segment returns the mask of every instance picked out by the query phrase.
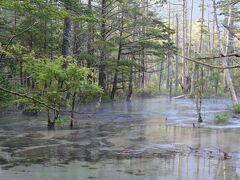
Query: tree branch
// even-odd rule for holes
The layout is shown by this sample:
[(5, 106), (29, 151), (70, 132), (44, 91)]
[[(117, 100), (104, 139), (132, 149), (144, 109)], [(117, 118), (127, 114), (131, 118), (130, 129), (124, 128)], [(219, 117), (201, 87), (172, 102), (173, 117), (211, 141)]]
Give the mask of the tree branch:
[[(21, 31), (21, 32), (17, 34), (12, 36), (8, 42), (5, 48), (5, 50), (6, 52), (8, 48), (11, 43), (15, 37), (16, 37), (22, 34), (27, 31), (32, 27), (38, 23), (39, 22), (34, 22), (34, 23), (25, 29)], [(2, 52), (0, 56), (0, 60), (3, 58), (4, 54), (4, 52)]]
[(229, 31), (229, 33), (239, 41), (240, 41), (240, 37), (235, 34), (231, 29), (231, 28), (225, 25), (222, 26)]
[[(229, 69), (240, 68), (240, 65), (230, 66), (224, 66), (226, 67), (221, 66), (217, 66), (206, 63), (196, 60), (186, 57), (184, 57), (186, 60), (191, 61), (204, 66), (212, 68), (221, 69)], [(178, 55), (181, 57), (182, 57), (184, 56)]]
[(233, 54), (226, 54), (228, 55), (220, 54), (219, 56), (207, 57), (203, 57), (195, 58), (199, 60), (203, 60), (216, 59), (226, 57), (240, 57), (240, 54), (235, 53)]
[(53, 110), (57, 112), (59, 112), (59, 110), (55, 109), (55, 108), (50, 106), (44, 102), (38, 100), (30, 96), (28, 96), (24, 94), (20, 94), (20, 93), (9, 90), (6, 89), (0, 86), (0, 90), (2, 90), (3, 91), (17, 96), (26, 98), (38, 103), (39, 104), (43, 105), (43, 106), (48, 108), (49, 109)]

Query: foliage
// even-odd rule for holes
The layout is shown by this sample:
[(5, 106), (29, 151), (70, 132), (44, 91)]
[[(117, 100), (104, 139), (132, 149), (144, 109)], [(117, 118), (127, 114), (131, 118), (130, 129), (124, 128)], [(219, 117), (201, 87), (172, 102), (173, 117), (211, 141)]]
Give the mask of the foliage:
[[(102, 92), (101, 88), (99, 88), (96, 84), (92, 84), (88, 79), (88, 75), (94, 76), (94, 75), (89, 68), (79, 68), (76, 62), (73, 58), (69, 57), (66, 59), (61, 56), (55, 58), (51, 60), (44, 58), (35, 58), (33, 54), (24, 57), (24, 64), (23, 66), (26, 71), (32, 78), (35, 83), (34, 88), (31, 93), (32, 93), (40, 99), (41, 99), (48, 104), (54, 107), (59, 107), (61, 104), (64, 97), (65, 93), (67, 93), (71, 96), (76, 92), (80, 98), (86, 98), (86, 96), (90, 97), (95, 96), (100, 96)], [(67, 68), (62, 67), (64, 63), (67, 63)]]
[(60, 126), (67, 124), (70, 124), (68, 123), (72, 120), (71, 119), (70, 117), (60, 117), (62, 118), (58, 118), (56, 121), (56, 123), (59, 127)]
[(23, 114), (28, 115), (38, 115), (39, 112), (41, 112), (42, 108), (36, 105), (33, 106), (30, 105), (26, 106), (23, 110)]
[(240, 114), (240, 103), (233, 106), (233, 112), (237, 114)]
[(142, 88), (136, 89), (136, 96), (143, 97), (152, 97), (158, 95), (159, 93), (158, 87), (154, 84), (151, 85), (145, 88)]
[(215, 123), (220, 124), (225, 124), (228, 120), (229, 117), (228, 116), (226, 113), (219, 113), (221, 114), (216, 114), (215, 117), (216, 120)]

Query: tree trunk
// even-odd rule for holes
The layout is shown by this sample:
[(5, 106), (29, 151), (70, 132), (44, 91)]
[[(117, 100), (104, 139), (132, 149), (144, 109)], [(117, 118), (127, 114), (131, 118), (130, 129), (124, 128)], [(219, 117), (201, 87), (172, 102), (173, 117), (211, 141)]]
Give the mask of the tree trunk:
[[(167, 56), (167, 76), (166, 85), (166, 89), (169, 89), (170, 87), (170, 68), (171, 62), (169, 61), (171, 61), (170, 57), (170, 53), (168, 51)], [(168, 28), (170, 28), (171, 18), (171, 13), (170, 8), (171, 10), (171, 4), (170, 0), (169, 0), (168, 5)], [(168, 39), (168, 43), (170, 43), (170, 39)], [(169, 34), (168, 34), (169, 36), (171, 35)]]
[[(121, 58), (122, 48), (122, 42), (123, 26), (123, 13), (121, 16), (121, 27), (119, 37), (119, 46), (118, 50), (117, 63), (117, 67), (119, 64), (119, 62)], [(114, 75), (113, 85), (112, 88), (111, 95), (111, 99), (113, 100), (117, 89), (118, 73), (118, 68), (116, 68)]]
[[(92, 56), (94, 55), (94, 46), (93, 48), (94, 36), (93, 26), (92, 22), (88, 22), (88, 36), (87, 49), (87, 53)], [(88, 0), (88, 7), (91, 12), (92, 10), (92, 0)], [(87, 67), (90, 68), (91, 68), (92, 64), (93, 63), (89, 60), (87, 60)], [(93, 77), (89, 77), (90, 79)]]
[(201, 114), (202, 100), (202, 95), (200, 91), (198, 91), (200, 92), (195, 95), (196, 110), (197, 112), (198, 122), (201, 123), (203, 122)]
[(187, 91), (187, 84), (186, 80), (187, 82), (186, 69), (186, 62), (185, 58), (186, 54), (186, 32), (185, 28), (186, 29), (185, 25), (186, 17), (186, 0), (183, 0), (182, 18), (182, 83), (183, 93), (187, 93), (188, 89)]
[[(191, 0), (191, 7), (190, 16), (190, 20), (189, 35), (190, 33), (189, 37), (188, 52), (188, 57), (191, 57), (192, 43), (192, 31), (193, 15), (193, 10), (194, 0)], [(195, 64), (196, 63), (192, 62), (192, 66), (191, 81), (191, 86), (190, 93), (193, 94), (194, 94), (195, 86)]]
[[(203, 37), (204, 25), (204, 21), (205, 5), (205, 0), (202, 0), (202, 4), (201, 9), (202, 12), (201, 21), (200, 38), (199, 43), (200, 41), (199, 50), (199, 54), (203, 54)], [(201, 76), (201, 80), (203, 80), (203, 74), (204, 76), (203, 71), (203, 65), (200, 70), (201, 70), (200, 74)], [(202, 96), (203, 92), (203, 88), (204, 84), (202, 81), (201, 86), (201, 93), (200, 93)], [(199, 69), (198, 70), (199, 72)]]
[[(129, 101), (127, 102), (131, 101), (131, 98), (133, 90), (133, 67), (131, 64), (130, 68), (129, 81), (129, 83), (127, 97), (126, 101)], [(134, 57), (133, 59), (135, 59)]]
[[(217, 31), (218, 38), (219, 44), (219, 53), (223, 55), (222, 60), (223, 65), (225, 68), (228, 64), (228, 57), (225, 56), (228, 54), (228, 48), (230, 44), (230, 40), (229, 42), (230, 37), (230, 33), (228, 30), (227, 35), (227, 45), (224, 53), (223, 44), (221, 38), (220, 30), (218, 22), (216, 6), (215, 0), (213, 0), (214, 15)], [(226, 84), (231, 96), (231, 98), (233, 105), (234, 105), (238, 104), (238, 100), (236, 94), (232, 81), (231, 75), (229, 69), (224, 69), (225, 78)], [(229, 3), (229, 11), (228, 26), (229, 28), (232, 24), (232, 12), (233, 4), (231, 3)]]
[(71, 116), (70, 127), (72, 130), (73, 126), (74, 114), (75, 104), (76, 96), (76, 92), (74, 92), (72, 98), (71, 111)]
[[(179, 67), (178, 69), (179, 63), (179, 57), (177, 53), (175, 57), (176, 60), (175, 65), (176, 65), (175, 68), (175, 96), (177, 93), (177, 91), (179, 83), (178, 76), (179, 76), (178, 71)], [(176, 48), (179, 49), (179, 23), (178, 14), (176, 14), (176, 38), (175, 42), (176, 44)]]
[[(105, 65), (106, 57), (106, 53), (104, 48), (103, 47), (100, 51), (100, 56), (99, 73), (99, 87), (100, 85), (103, 89), (105, 94), (107, 93), (106, 90), (106, 78)], [(101, 39), (102, 41), (106, 41), (107, 36), (106, 35), (107, 30), (106, 29), (106, 0), (102, 0), (101, 5), (101, 10), (102, 8), (101, 15), (103, 19), (104, 19), (101, 24)]]
[(64, 22), (63, 35), (62, 50), (62, 54), (65, 58), (66, 57), (70, 54), (70, 48), (71, 32), (71, 21), (69, 17), (65, 17)]

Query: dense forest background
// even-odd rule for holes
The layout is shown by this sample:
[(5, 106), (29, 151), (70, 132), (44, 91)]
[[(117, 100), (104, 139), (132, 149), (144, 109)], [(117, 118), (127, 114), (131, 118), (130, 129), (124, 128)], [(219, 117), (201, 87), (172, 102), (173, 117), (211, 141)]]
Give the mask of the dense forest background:
[(74, 116), (75, 104), (79, 102), (88, 102), (96, 99), (98, 106), (102, 100), (115, 100), (123, 98), (130, 102), (132, 96), (152, 96), (160, 93), (169, 95), (169, 97), (183, 95), (196, 98), (196, 105), (201, 107), (201, 98), (212, 96), (230, 96), (234, 105), (238, 105), (237, 95), (240, 91), (240, 64), (239, 60), (240, 54), (240, 0), (203, 0), (199, 1), (193, 0), (166, 1), (140, 0), (90, 0), (86, 1), (74, 0), (0, 0), (0, 103), (1, 107), (14, 106), (25, 111), (34, 113), (44, 110), (48, 112), (48, 125), (53, 127), (63, 108), (71, 111), (71, 120)]

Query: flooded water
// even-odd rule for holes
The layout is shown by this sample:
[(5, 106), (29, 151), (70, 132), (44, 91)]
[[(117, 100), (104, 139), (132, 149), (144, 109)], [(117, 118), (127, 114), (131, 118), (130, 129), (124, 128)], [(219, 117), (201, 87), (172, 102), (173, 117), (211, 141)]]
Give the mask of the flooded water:
[[(11, 112), (0, 115), (0, 180), (38, 180), (55, 179), (62, 180), (95, 179), (145, 179), (149, 180), (162, 179), (177, 179), (181, 180), (204, 179), (221, 179), (225, 180), (240, 179), (240, 120), (238, 116), (232, 117), (230, 112), (231, 102), (227, 99), (203, 99), (203, 116), (204, 122), (200, 128), (193, 128), (192, 124), (196, 122), (194, 99), (174, 99), (170, 101), (166, 96), (145, 99), (137, 99), (129, 103), (124, 102), (102, 103), (95, 116), (88, 116), (94, 112), (94, 104), (80, 105), (76, 115), (75, 128), (69, 131), (67, 125), (60, 125), (53, 131), (46, 131), (46, 117), (42, 115), (35, 117), (24, 116), (18, 112)], [(229, 113), (229, 121), (224, 123), (217, 123), (215, 119), (215, 113)]]

